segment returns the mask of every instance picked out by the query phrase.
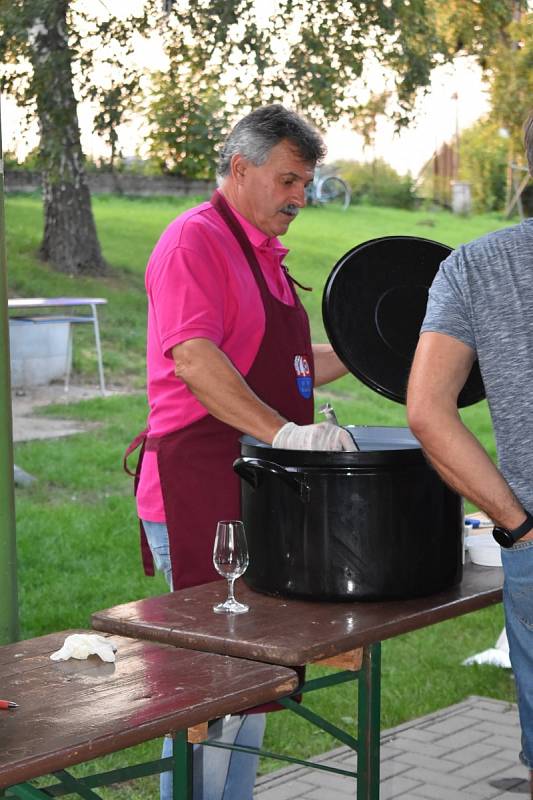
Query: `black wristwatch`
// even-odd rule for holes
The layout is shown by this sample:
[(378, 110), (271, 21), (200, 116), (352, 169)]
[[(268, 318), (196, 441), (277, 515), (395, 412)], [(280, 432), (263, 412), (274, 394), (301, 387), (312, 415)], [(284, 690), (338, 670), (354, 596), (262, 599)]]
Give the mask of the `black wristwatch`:
[(533, 529), (533, 516), (526, 510), (526, 519), (520, 526), (512, 530), (507, 529), (497, 526), (493, 527), (493, 536), (496, 541), (501, 547), (508, 548), (512, 547), (518, 540), (531, 530)]

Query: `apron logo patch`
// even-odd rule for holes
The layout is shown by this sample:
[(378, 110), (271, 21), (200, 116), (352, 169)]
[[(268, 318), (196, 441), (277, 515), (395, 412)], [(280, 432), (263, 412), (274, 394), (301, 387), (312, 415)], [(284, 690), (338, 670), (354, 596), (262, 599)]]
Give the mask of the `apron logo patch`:
[(313, 381), (311, 376), (309, 364), (305, 356), (297, 355), (294, 358), (294, 367), (296, 374), (296, 381), (298, 390), (301, 396), (307, 399), (312, 398), (313, 386)]

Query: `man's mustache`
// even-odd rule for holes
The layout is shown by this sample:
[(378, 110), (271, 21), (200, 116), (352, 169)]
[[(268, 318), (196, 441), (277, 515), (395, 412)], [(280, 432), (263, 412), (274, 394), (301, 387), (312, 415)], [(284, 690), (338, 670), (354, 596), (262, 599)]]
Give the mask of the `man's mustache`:
[(300, 210), (299, 206), (292, 204), (288, 204), (280, 209), (280, 212), (285, 213), (294, 217), (296, 217), (298, 214)]

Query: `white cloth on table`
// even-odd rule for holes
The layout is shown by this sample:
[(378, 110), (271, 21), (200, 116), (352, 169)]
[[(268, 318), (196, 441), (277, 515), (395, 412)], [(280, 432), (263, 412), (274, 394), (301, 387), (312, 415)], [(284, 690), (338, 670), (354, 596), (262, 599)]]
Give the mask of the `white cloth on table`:
[(117, 648), (106, 638), (97, 634), (72, 634), (67, 637), (62, 647), (57, 651), (51, 654), (50, 658), (55, 661), (62, 660), (66, 661), (72, 658), (82, 660), (87, 659), (89, 655), (98, 655), (104, 662), (114, 662)]

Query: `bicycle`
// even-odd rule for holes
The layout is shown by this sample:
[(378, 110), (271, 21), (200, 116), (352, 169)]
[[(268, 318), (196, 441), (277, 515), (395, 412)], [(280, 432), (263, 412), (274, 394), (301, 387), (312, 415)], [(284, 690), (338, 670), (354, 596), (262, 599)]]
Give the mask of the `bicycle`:
[(322, 176), (318, 173), (316, 173), (313, 181), (306, 190), (306, 199), (308, 204), (313, 205), (329, 205), (333, 204), (345, 210), (347, 209), (350, 203), (351, 193), (349, 186), (339, 177), (335, 175), (328, 175)]

